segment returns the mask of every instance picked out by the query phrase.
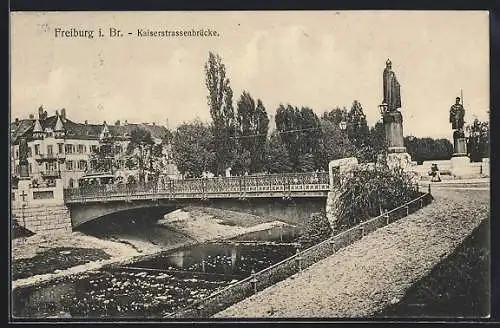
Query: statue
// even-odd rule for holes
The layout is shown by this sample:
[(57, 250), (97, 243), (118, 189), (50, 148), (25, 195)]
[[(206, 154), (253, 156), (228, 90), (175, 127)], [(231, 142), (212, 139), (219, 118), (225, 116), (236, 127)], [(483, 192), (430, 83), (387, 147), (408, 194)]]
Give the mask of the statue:
[(20, 177), (24, 178), (29, 176), (28, 165), (28, 144), (26, 138), (20, 138), (19, 141), (19, 161), (20, 173)]
[(383, 72), (383, 102), (387, 107), (387, 111), (391, 112), (396, 110), (401, 107), (400, 86), (399, 82), (398, 82), (396, 77), (394, 71), (392, 71), (392, 64), (389, 58), (386, 62), (386, 67)]
[(455, 104), (451, 106), (450, 111), (449, 121), (452, 125), (452, 129), (461, 131), (463, 129), (464, 123), (464, 119), (465, 111), (462, 104), (460, 104), (461, 97), (457, 97), (456, 99), (456, 103)]

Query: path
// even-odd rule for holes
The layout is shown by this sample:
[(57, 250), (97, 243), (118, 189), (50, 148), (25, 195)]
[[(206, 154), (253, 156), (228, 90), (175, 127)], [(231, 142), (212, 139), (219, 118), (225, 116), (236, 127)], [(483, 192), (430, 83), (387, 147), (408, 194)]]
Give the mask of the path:
[(391, 224), (370, 234), (361, 240), (343, 249), (303, 271), (215, 315), (220, 318), (228, 317), (307, 318), (321, 317), (325, 318), (342, 317), (366, 317), (378, 312), (388, 305), (399, 301), (410, 286), (424, 276), (437, 264), (451, 253), (489, 214), (489, 190), (454, 190), (450, 188), (435, 188), (433, 192), (435, 199), (433, 203), (408, 217)]

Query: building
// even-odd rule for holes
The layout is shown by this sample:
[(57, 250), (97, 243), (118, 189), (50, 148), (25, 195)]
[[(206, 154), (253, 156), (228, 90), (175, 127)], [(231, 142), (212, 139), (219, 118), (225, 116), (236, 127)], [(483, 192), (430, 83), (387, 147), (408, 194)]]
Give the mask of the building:
[[(130, 135), (134, 129), (143, 129), (149, 132), (155, 144), (162, 145), (162, 157), (156, 161), (165, 162), (160, 173), (171, 178), (175, 178), (179, 176), (171, 157), (168, 136), (169, 132), (165, 127), (153, 124), (122, 124), (118, 120), (114, 125), (102, 124), (76, 123), (67, 118), (67, 110), (56, 111), (54, 116), (49, 116), (41, 106), (38, 111), (38, 116), (31, 115), (28, 119), (16, 119), (11, 124), (11, 142), (12, 146), (11, 159), (12, 177), (19, 177), (19, 140), (25, 137), (28, 143), (28, 155), (29, 175), (34, 186), (41, 185), (51, 185), (55, 183), (55, 179), (62, 179), (64, 188), (71, 188), (78, 187), (78, 180), (84, 176), (103, 169), (96, 160), (96, 155), (102, 147), (113, 147), (110, 159), (111, 164), (107, 168), (115, 175), (126, 178), (131, 175), (137, 175), (137, 170), (128, 170), (125, 165), (127, 158), (126, 150), (130, 141)], [(113, 140), (112, 144), (108, 140)]]

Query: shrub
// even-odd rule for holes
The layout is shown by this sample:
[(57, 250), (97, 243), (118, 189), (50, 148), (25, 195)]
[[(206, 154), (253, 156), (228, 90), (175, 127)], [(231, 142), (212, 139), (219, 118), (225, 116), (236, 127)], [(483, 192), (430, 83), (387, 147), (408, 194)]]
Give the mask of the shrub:
[(332, 233), (332, 229), (328, 220), (325, 213), (313, 213), (310, 217), (306, 219), (306, 220), (301, 227), (300, 235), (298, 240), (302, 247), (306, 248), (318, 243), (330, 237)]
[(339, 190), (340, 194), (335, 203), (335, 207), (337, 220), (336, 225), (339, 229), (349, 228), (372, 217), (379, 215), (382, 210), (389, 210), (397, 207), (413, 199), (418, 196), (417, 187), (413, 181), (411, 175), (398, 168), (392, 170), (386, 167), (377, 167), (373, 168), (367, 168), (352, 170), (349, 175), (342, 177)]

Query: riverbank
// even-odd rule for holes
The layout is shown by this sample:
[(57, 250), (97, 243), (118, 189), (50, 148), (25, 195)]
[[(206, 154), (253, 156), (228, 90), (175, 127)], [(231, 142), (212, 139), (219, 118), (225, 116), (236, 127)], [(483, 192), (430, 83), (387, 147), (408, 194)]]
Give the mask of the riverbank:
[[(17, 238), (12, 241), (12, 266), (14, 271), (21, 271), (19, 267), (36, 258), (37, 263), (47, 266), (44, 273), (18, 279), (12, 282), (12, 288), (25, 287), (76, 274), (99, 269), (107, 265), (129, 263), (153, 256), (159, 253), (185, 246), (210, 241), (229, 239), (251, 232), (265, 230), (278, 225), (286, 225), (282, 222), (247, 214), (217, 209), (192, 207), (170, 213), (160, 220), (154, 228), (161, 231), (161, 241), (158, 236), (153, 240), (143, 235), (130, 233), (119, 235), (109, 235), (104, 238), (99, 238), (79, 232), (73, 232), (69, 234), (35, 235), (25, 238)], [(72, 254), (79, 255), (79, 261), (73, 261), (74, 265), (66, 268)], [(43, 268), (38, 267), (34, 272), (44, 272)], [(59, 253), (63, 255), (57, 263)]]
[(215, 318), (361, 318), (371, 317), (391, 304), (399, 303), (411, 286), (424, 277), (439, 263), (451, 254), (476, 227), (489, 216), (489, 191), (476, 190), (472, 192), (464, 190), (441, 189), (433, 191), (434, 202), (421, 210), (374, 232), (357, 242), (343, 249), (303, 271), (244, 300), (216, 314)]

